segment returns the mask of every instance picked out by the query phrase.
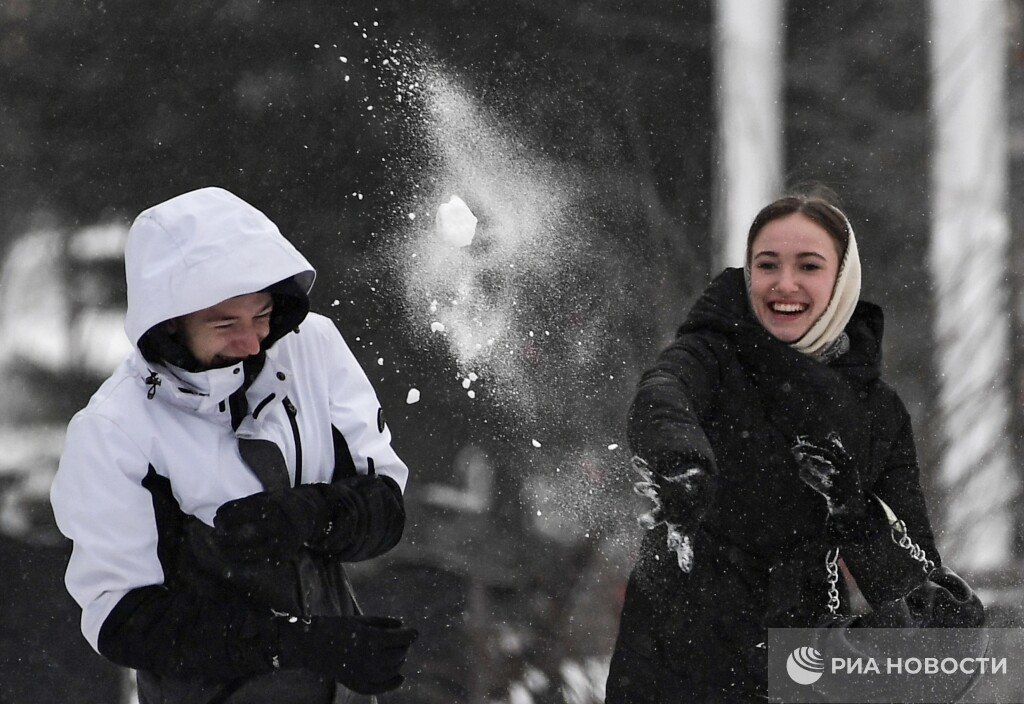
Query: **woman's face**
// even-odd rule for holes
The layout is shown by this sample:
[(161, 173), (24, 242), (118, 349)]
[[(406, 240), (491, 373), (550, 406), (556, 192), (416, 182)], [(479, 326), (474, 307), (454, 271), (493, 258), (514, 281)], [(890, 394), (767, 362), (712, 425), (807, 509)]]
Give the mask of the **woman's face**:
[(824, 228), (802, 214), (795, 213), (771, 221), (762, 228), (755, 238), (751, 249), (750, 294), (753, 310), (761, 324), (775, 337), (790, 344), (800, 339), (827, 308), (834, 288), (839, 266), (838, 248), (834, 240)]

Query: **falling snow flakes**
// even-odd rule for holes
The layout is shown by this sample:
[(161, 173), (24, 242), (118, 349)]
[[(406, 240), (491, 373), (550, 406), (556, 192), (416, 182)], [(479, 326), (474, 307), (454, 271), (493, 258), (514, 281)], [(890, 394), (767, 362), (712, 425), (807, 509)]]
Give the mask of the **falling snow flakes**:
[(617, 443), (613, 443), (609, 445), (608, 446), (607, 450), (613, 451), (619, 448), (619, 446)]
[(377, 360), (377, 364), (380, 366), (383, 366), (384, 364), (384, 359), (383, 357), (379, 357)]
[(417, 403), (420, 399), (420, 391), (415, 388), (411, 388), (407, 394), (406, 403), (411, 405)]
[(538, 448), (542, 447), (541, 443), (535, 439), (531, 439), (531, 443), (533, 447)]
[(431, 333), (441, 332), (445, 332), (445, 325), (439, 321), (435, 321), (431, 323)]

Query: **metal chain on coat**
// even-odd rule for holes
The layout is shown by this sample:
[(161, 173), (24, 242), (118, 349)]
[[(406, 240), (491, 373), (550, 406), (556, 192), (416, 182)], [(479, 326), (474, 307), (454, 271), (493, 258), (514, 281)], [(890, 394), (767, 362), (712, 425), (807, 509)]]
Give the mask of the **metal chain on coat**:
[(890, 525), (892, 540), (900, 547), (908, 551), (912, 559), (921, 563), (923, 571), (927, 576), (935, 567), (935, 563), (927, 557), (925, 551), (910, 538), (905, 522), (898, 517), (888, 504), (878, 496), (874, 495), (876, 500), (882, 508)]
[[(912, 559), (920, 563), (923, 571), (927, 575), (936, 568), (934, 561), (928, 558), (926, 552), (910, 538), (905, 522), (897, 517), (890, 507), (879, 497), (875, 495), (876, 499), (885, 513), (890, 524), (891, 538), (898, 546), (906, 550)], [(830, 613), (836, 614), (840, 605), (838, 587), (838, 562), (839, 547), (829, 550), (826, 556), (826, 566), (827, 578), (829, 585), (827, 606)]]
[(908, 551), (912, 559), (920, 562), (923, 570), (926, 575), (930, 573), (935, 567), (935, 562), (928, 558), (924, 550), (911, 539), (903, 521), (901, 519), (891, 527), (891, 538), (900, 547)]
[(828, 550), (825, 563), (829, 586), (827, 607), (830, 613), (834, 615), (837, 614), (840, 604), (840, 597), (838, 588), (839, 572), (838, 565), (839, 547)]

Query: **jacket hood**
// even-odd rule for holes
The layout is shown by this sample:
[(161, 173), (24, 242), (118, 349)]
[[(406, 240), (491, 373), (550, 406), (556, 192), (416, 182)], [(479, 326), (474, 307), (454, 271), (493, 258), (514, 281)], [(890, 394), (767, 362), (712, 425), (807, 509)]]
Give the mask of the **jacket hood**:
[[(783, 364), (799, 363), (812, 358), (772, 336), (759, 322), (750, 307), (743, 271), (738, 268), (728, 268), (716, 277), (693, 306), (679, 329), (679, 334), (705, 331), (718, 332), (763, 355), (766, 361), (774, 359)], [(847, 375), (867, 380), (878, 377), (881, 364), (881, 343), (884, 327), (883, 312), (876, 304), (860, 300), (845, 331), (850, 340), (850, 350), (829, 364), (834, 368), (842, 368)]]
[(128, 303), (124, 330), (136, 347), (144, 334), (159, 323), (209, 307), (233, 297), (270, 289), (287, 289), (290, 297), (299, 296), (308, 309), (308, 293), (316, 276), (313, 267), (281, 234), (276, 225), (259, 210), (224, 189), (208, 187), (183, 194), (145, 210), (135, 220), (129, 232), (125, 256)]

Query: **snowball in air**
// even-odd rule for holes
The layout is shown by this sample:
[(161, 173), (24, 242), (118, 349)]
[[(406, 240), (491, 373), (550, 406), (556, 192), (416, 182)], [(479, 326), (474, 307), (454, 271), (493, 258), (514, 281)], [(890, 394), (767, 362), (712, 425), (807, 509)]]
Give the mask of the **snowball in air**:
[(445, 332), (445, 327), (443, 323), (437, 321), (431, 322), (431, 332)]
[(541, 443), (535, 439), (531, 439), (531, 443), (535, 448), (539, 448), (541, 447)]
[(419, 390), (415, 388), (411, 388), (408, 393), (406, 401), (407, 404), (412, 404), (417, 403), (420, 399), (420, 394)]
[(435, 230), (442, 241), (456, 247), (465, 247), (471, 244), (475, 234), (477, 219), (463, 200), (454, 194), (448, 202), (439, 206), (435, 220)]

